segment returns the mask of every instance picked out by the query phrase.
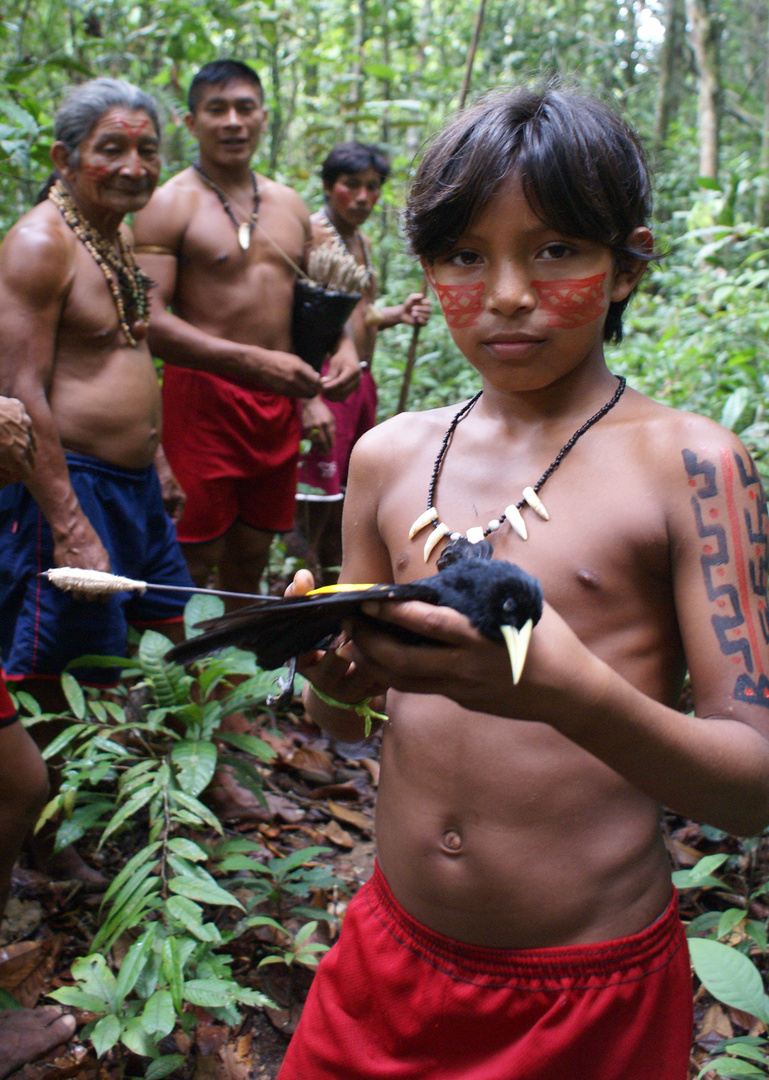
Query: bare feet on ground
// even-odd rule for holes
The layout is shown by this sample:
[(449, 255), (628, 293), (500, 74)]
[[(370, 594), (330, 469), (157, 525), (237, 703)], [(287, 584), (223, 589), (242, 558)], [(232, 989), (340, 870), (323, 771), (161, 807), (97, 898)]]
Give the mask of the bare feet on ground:
[(0, 1080), (8, 1076), (23, 1065), (33, 1061), (52, 1049), (68, 1041), (75, 1034), (76, 1024), (73, 1015), (65, 1014), (56, 1006), (47, 1006), (34, 1009), (16, 1009), (0, 1011)]
[(55, 881), (66, 880), (75, 880), (83, 882), (86, 888), (92, 891), (105, 890), (109, 882), (101, 873), (87, 864), (71, 845), (58, 852), (54, 852), (51, 839), (38, 836), (29, 841), (28, 848), (35, 868)]

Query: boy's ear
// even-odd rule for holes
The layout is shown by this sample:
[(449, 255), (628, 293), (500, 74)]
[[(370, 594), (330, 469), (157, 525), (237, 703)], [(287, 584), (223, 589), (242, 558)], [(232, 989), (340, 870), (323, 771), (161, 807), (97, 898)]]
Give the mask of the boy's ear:
[[(645, 259), (624, 255), (622, 268), (617, 271), (611, 295), (611, 301), (618, 302), (626, 299), (637, 286), (646, 270), (648, 263)], [(651, 257), (654, 250), (654, 243), (651, 231), (645, 227), (638, 227), (629, 234), (626, 243), (627, 248), (644, 253)]]
[(420, 261), (424, 274), (426, 280), (430, 288), (437, 297), (436, 285), (435, 281), (432, 264), (422, 257)]

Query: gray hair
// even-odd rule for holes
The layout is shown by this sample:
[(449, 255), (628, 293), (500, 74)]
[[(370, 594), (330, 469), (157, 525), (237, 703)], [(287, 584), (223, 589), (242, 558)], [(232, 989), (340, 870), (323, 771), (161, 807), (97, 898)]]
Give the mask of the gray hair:
[(155, 127), (156, 132), (160, 137), (160, 121), (155, 103), (145, 92), (123, 80), (101, 77), (75, 87), (67, 95), (55, 116), (54, 129), (55, 139), (63, 143), (68, 153), (70, 162), (76, 168), (79, 164), (79, 147), (102, 117), (113, 108), (119, 107), (146, 112)]

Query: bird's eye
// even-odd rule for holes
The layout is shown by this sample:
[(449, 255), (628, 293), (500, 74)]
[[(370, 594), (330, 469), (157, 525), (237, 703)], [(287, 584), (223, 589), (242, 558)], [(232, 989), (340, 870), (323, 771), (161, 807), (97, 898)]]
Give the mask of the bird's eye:
[(516, 604), (514, 598), (509, 598), (503, 603), (502, 608), (505, 613), (509, 613), (515, 609)]

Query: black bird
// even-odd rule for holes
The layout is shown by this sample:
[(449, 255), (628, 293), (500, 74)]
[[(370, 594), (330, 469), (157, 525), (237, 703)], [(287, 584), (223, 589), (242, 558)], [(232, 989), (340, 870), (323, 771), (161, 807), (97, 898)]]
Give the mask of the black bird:
[(329, 645), (339, 633), (344, 620), (354, 616), (371, 623), (402, 641), (434, 644), (438, 642), (360, 613), (363, 602), (375, 600), (416, 601), (451, 607), (467, 616), (474, 627), (490, 640), (505, 643), (510, 656), (514, 684), (520, 679), (533, 627), (541, 617), (543, 598), (540, 582), (512, 563), (491, 558), (492, 546), (484, 541), (476, 545), (462, 539), (448, 546), (438, 561), (439, 573), (424, 579), (403, 584), (330, 586), (318, 589), (300, 597), (270, 598), (228, 614), (197, 624), (205, 631), (175, 646), (165, 658), (186, 664), (230, 645), (254, 652), (259, 666), (267, 670), (277, 669), (302, 653)]

